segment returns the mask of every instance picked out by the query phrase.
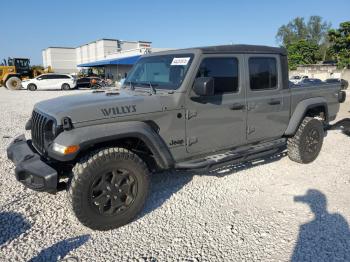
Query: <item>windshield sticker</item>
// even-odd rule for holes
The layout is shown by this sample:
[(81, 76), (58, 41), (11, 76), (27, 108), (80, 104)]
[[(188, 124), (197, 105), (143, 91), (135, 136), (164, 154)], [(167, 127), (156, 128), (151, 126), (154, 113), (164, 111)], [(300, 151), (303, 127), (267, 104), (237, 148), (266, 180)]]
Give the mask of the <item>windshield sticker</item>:
[(190, 59), (190, 57), (178, 57), (180, 58), (174, 57), (171, 64), (172, 66), (175, 65), (187, 65)]

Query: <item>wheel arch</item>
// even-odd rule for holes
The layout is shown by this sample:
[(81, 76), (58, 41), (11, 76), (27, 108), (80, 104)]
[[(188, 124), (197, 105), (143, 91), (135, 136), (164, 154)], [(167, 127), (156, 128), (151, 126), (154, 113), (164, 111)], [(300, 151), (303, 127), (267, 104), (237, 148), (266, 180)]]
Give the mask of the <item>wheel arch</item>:
[(71, 85), (69, 83), (65, 82), (64, 81), (61, 85), (62, 90), (64, 85), (68, 85), (69, 87), (69, 89), (71, 89)]
[(303, 120), (306, 116), (312, 116), (310, 117), (321, 116), (327, 124), (329, 120), (328, 107), (326, 99), (322, 97), (316, 97), (314, 98), (306, 99), (299, 102), (295, 108), (295, 109), (291, 117), (287, 128), (284, 134), (287, 136), (294, 135), (296, 132), (299, 126)]
[[(150, 124), (143, 122), (132, 122), (121, 122), (97, 125), (78, 128), (63, 132), (56, 138), (54, 142), (64, 146), (75, 145), (79, 145), (80, 149), (78, 153), (67, 156), (60, 156), (51, 150), (49, 150), (53, 158), (62, 161), (74, 161), (92, 150), (106, 147), (123, 145), (130, 150), (135, 150), (136, 154), (138, 149), (140, 153), (144, 152), (146, 156), (148, 149), (157, 165), (161, 169), (168, 169), (174, 166), (174, 160), (169, 150), (164, 141), (154, 128)], [(137, 143), (140, 148), (134, 147)]]
[(6, 86), (6, 82), (7, 82), (9, 78), (14, 77), (18, 77), (21, 81), (21, 77), (20, 74), (16, 74), (10, 73), (9, 75), (8, 73), (4, 79), (5, 79), (4, 82)]

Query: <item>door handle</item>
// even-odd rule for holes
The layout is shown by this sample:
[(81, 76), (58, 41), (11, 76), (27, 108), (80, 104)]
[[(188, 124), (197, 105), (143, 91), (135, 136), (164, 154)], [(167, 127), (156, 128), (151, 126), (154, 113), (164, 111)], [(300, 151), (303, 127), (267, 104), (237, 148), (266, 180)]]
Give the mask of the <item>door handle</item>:
[(244, 104), (236, 103), (235, 103), (229, 107), (231, 108), (229, 109), (234, 110), (241, 110), (245, 108)]
[(277, 105), (281, 104), (281, 101), (279, 100), (273, 100), (268, 103), (270, 105)]

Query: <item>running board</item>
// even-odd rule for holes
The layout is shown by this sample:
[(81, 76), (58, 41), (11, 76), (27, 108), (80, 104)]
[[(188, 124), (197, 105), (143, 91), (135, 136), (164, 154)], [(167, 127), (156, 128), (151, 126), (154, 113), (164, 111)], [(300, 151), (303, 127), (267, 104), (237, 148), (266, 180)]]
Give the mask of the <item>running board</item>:
[(179, 170), (188, 169), (201, 169), (208, 170), (228, 165), (237, 164), (243, 162), (248, 161), (259, 158), (276, 153), (280, 151), (286, 147), (286, 141), (285, 137), (280, 139), (276, 140), (243, 147), (241, 148), (232, 150), (224, 153), (206, 157), (202, 159), (193, 160), (182, 162), (175, 164), (175, 169), (181, 169)]
[(331, 125), (329, 125), (324, 129), (329, 130), (337, 130), (350, 131), (350, 118), (345, 118)]

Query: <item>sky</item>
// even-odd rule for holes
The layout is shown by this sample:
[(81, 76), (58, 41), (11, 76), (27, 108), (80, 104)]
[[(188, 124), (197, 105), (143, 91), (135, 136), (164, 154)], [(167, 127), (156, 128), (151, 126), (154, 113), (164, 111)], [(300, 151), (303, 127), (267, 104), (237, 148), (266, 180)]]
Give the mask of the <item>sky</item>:
[(41, 50), (51, 46), (75, 47), (102, 38), (110, 38), (124, 40), (140, 40), (151, 41), (153, 47), (176, 48), (226, 44), (257, 44), (277, 46), (275, 36), (279, 27), (296, 17), (308, 17), (312, 15), (318, 15), (331, 22), (333, 27), (338, 27), (341, 22), (350, 20), (350, 0), (260, 0), (247, 0), (243, 1), (225, 0), (208, 1), (202, 0), (174, 0), (170, 1), (164, 0), (140, 0), (121, 1), (105, 0), (85, 1), (79, 0), (41, 1), (15, 0), (17, 1), (1, 1), (0, 60), (9, 57), (27, 57), (31, 59), (31, 64), (42, 64)]

